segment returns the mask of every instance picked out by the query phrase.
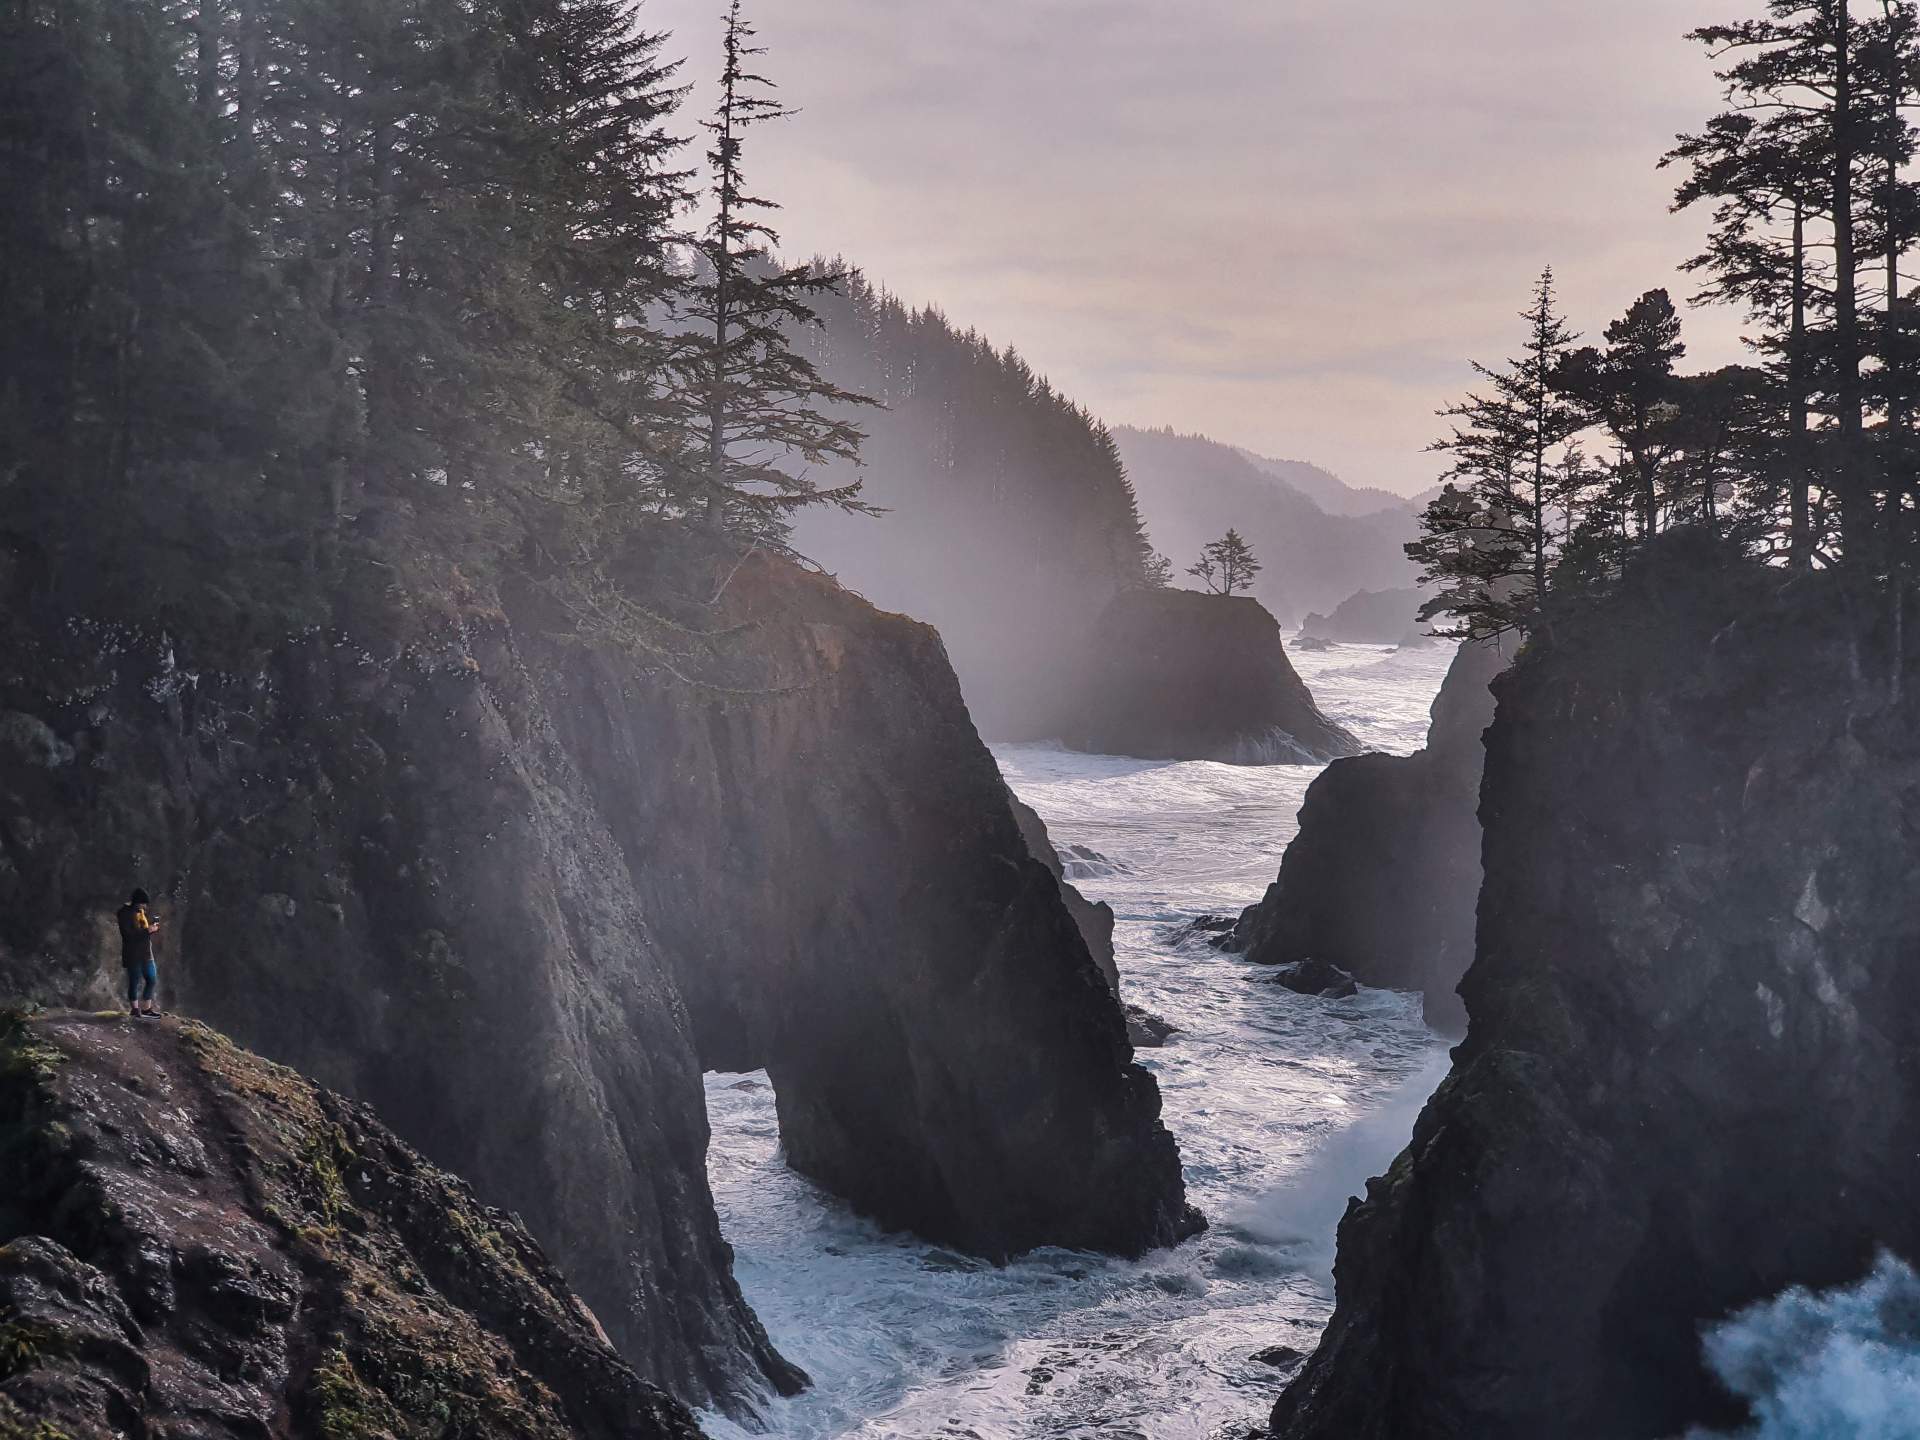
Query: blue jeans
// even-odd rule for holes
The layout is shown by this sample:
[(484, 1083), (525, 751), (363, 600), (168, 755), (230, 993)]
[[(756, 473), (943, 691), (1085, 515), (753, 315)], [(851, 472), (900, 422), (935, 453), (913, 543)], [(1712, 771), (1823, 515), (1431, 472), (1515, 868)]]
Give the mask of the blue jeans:
[(152, 1000), (157, 986), (157, 968), (155, 960), (149, 959), (126, 966), (129, 1005)]

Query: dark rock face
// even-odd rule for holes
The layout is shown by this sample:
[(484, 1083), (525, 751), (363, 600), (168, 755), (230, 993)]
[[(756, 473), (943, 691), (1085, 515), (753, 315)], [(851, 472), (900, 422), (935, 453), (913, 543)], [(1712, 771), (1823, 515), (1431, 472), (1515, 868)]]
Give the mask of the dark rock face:
[(1513, 1440), (1550, 1434), (1576, 1440), (1650, 1440), (1745, 1419), (1701, 1363), (1700, 1327), (1794, 1283), (1819, 1288), (1860, 1278), (1881, 1246), (1911, 1262), (1920, 1248), (1920, 887), (1920, 716), (1888, 699), (1886, 633), (1822, 577), (1798, 583), (1724, 562), (1704, 575), (1650, 567), (1590, 616), (1572, 617), (1500, 682), (1483, 789), (1486, 870), (1476, 959), (1463, 984), (1471, 1028), (1405, 1152), (1347, 1216), (1339, 1232), (1338, 1308), (1319, 1350), (1273, 1413), (1282, 1440)]
[(1009, 792), (1009, 801), (1028, 854), (1046, 867), (1056, 880), (1063, 900), (1089, 952), (1115, 994), (1119, 995), (1119, 979), (1113, 944), (1115, 917), (1110, 904), (1088, 900), (1067, 878), (1065, 864), (1040, 815)]
[[(1120, 980), (1113, 947), (1114, 913), (1109, 904), (1088, 900), (1067, 877), (1076, 867), (1091, 874), (1112, 874), (1118, 869), (1110, 860), (1082, 846), (1055, 847), (1040, 815), (1009, 792), (1009, 800), (1028, 852), (1054, 875), (1063, 900), (1092, 957), (1118, 999), (1120, 995)], [(1160, 1048), (1178, 1030), (1169, 1023), (1133, 1004), (1122, 1004), (1128, 1043), (1137, 1048)]]
[(1090, 656), (1073, 719), (1062, 737), (1075, 750), (1155, 759), (1212, 760), (1246, 764), (1313, 763), (1359, 751), (1351, 734), (1324, 717), (1287, 659), (1277, 622), (1256, 600), (1186, 591), (1141, 589), (1121, 593), (1106, 607), (1089, 643)]
[(110, 910), (136, 881), (159, 900), (163, 994), (263, 1051), (379, 1108), (396, 1130), (525, 1221), (577, 1283), (635, 1368), (686, 1401), (737, 1406), (804, 1379), (775, 1353), (736, 1289), (705, 1177), (704, 1069), (768, 1068), (790, 1162), (881, 1222), (994, 1257), (1049, 1243), (1133, 1252), (1174, 1241), (1195, 1227), (1152, 1078), (1131, 1063), (1121, 1012), (1044, 867), (1030, 860), (934, 632), (767, 557), (702, 554), (683, 538), (635, 547), (606, 594), (581, 596), (514, 574), (478, 591), (392, 540), (341, 595), (338, 630), (290, 642), (255, 676), (195, 674), (191, 654), (10, 605), (0, 662), (0, 708), (34, 716), (75, 754), (69, 762), (0, 768), (0, 990), (66, 1003), (106, 1001), (120, 983)]
[(1180, 1032), (1178, 1027), (1136, 1005), (1127, 1004), (1124, 1006), (1129, 1040), (1137, 1048), (1159, 1048), (1164, 1046), (1169, 1039)]
[(11, 1342), (0, 1364), (0, 1433), (100, 1440), (130, 1434), (198, 1440), (460, 1435), (490, 1440), (697, 1440), (699, 1431), (685, 1409), (636, 1375), (521, 1226), (404, 1146), (366, 1109), (246, 1053), (198, 1024), (64, 1014), (30, 1022), (8, 1016), (0, 1050), (0, 1330)]
[(1127, 867), (1084, 845), (1070, 844), (1056, 847), (1065, 878), (1072, 880), (1109, 877), (1127, 872)]
[(1381, 644), (1400, 644), (1422, 633), (1417, 616), (1425, 595), (1417, 587), (1378, 591), (1360, 590), (1346, 598), (1328, 614), (1309, 613), (1300, 625), (1302, 635), (1328, 641)]
[(1487, 684), (1505, 662), (1499, 648), (1485, 643), (1460, 647), (1434, 704), (1428, 746), (1411, 756), (1368, 755), (1337, 760), (1310, 786), (1277, 879), (1260, 902), (1243, 913), (1231, 944), (1259, 964), (1283, 964), (1317, 955), (1347, 970), (1364, 985), (1424, 991), (1429, 1022), (1458, 1033), (1466, 1016), (1454, 990), (1473, 954), (1475, 906), (1480, 886), (1480, 826), (1476, 815), (1482, 768), (1481, 734), (1491, 720), (1494, 702)]

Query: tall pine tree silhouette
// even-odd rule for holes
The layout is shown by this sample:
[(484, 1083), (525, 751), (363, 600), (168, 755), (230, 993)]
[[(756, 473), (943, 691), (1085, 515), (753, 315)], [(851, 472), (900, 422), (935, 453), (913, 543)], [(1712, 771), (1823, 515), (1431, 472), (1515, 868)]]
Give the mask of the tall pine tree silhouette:
[(817, 265), (781, 267), (772, 254), (780, 239), (763, 216), (778, 205), (747, 190), (742, 173), (743, 138), (748, 129), (793, 114), (772, 96), (773, 83), (748, 67), (765, 49), (752, 44), (756, 29), (743, 17), (740, 0), (731, 0), (724, 33), (720, 99), (707, 122), (714, 216), (696, 245), (701, 267), (686, 287), (685, 316), (693, 322), (674, 355), (686, 446), (677, 468), (685, 504), (710, 526), (778, 545), (785, 542), (788, 515), (804, 505), (826, 504), (849, 510), (864, 510), (858, 479), (826, 488), (810, 476), (808, 467), (858, 459), (862, 430), (845, 416), (845, 407), (872, 402), (827, 382), (791, 342), (792, 329), (819, 323), (808, 298), (834, 291), (840, 276)]
[(1499, 633), (1522, 623), (1543, 602), (1556, 545), (1549, 511), (1560, 484), (1560, 448), (1589, 424), (1586, 415), (1560, 391), (1562, 374), (1577, 338), (1558, 311), (1552, 269), (1545, 269), (1536, 284), (1532, 304), (1521, 315), (1528, 325), (1523, 352), (1498, 369), (1475, 362), (1474, 369), (1490, 387), (1441, 412), (1453, 424), (1450, 433), (1431, 448), (1453, 456), (1446, 488), (1422, 516), (1420, 537), (1406, 547), (1410, 557), (1423, 568), (1422, 579), (1440, 586), (1440, 594), (1421, 609), (1422, 619), (1444, 611), (1458, 616), (1472, 635)]

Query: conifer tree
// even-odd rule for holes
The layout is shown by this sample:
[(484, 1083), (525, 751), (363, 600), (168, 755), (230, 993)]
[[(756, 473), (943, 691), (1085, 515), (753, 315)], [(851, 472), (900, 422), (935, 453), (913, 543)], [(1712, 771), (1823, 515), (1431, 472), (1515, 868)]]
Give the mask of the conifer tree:
[(1406, 546), (1407, 555), (1419, 568), (1420, 583), (1434, 589), (1417, 614), (1423, 622), (1450, 615), (1454, 624), (1434, 632), (1446, 638), (1491, 638), (1525, 625), (1533, 614), (1531, 547), (1516, 531), (1516, 510), (1507, 487), (1485, 483), (1486, 477), (1470, 477), (1458, 471), (1419, 516), (1420, 535)]
[(687, 283), (684, 312), (694, 327), (682, 336), (672, 363), (678, 379), (680, 418), (687, 439), (675, 469), (685, 502), (714, 530), (726, 529), (770, 543), (783, 544), (792, 511), (816, 503), (862, 511), (858, 479), (823, 487), (807, 468), (857, 460), (863, 431), (844, 415), (845, 407), (872, 402), (826, 381), (793, 343), (792, 331), (818, 323), (810, 299), (836, 290), (840, 275), (812, 264), (781, 268), (771, 254), (779, 236), (762, 217), (778, 205), (746, 190), (742, 168), (744, 135), (751, 128), (792, 114), (771, 95), (772, 82), (748, 67), (765, 50), (752, 44), (756, 31), (742, 14), (741, 0), (732, 0), (726, 15), (720, 97), (708, 128), (713, 218), (696, 246), (701, 271)]
[(1522, 353), (1498, 370), (1475, 361), (1474, 368), (1490, 388), (1440, 413), (1452, 422), (1451, 433), (1432, 448), (1454, 457), (1448, 475), (1449, 491), (1436, 498), (1421, 517), (1421, 535), (1406, 548), (1428, 582), (1438, 585), (1440, 598), (1422, 607), (1422, 619), (1444, 612), (1456, 614), (1474, 635), (1496, 633), (1522, 623), (1544, 598), (1556, 545), (1550, 507), (1555, 491), (1560, 448), (1587, 425), (1587, 417), (1559, 388), (1577, 337), (1557, 311), (1552, 270), (1546, 269), (1536, 284), (1532, 304), (1520, 315), (1528, 326)]
[[(1789, 485), (1789, 550), (1796, 566), (1810, 565), (1819, 549), (1817, 501), (1829, 493), (1838, 500), (1845, 555), (1871, 569), (1879, 550), (1876, 496), (1885, 487), (1887, 434), (1869, 435), (1869, 407), (1877, 398), (1892, 409), (1908, 408), (1888, 391), (1909, 369), (1899, 341), (1899, 258), (1914, 233), (1912, 191), (1899, 172), (1913, 150), (1903, 108), (1912, 88), (1913, 20), (1905, 1), (1885, 5), (1878, 20), (1861, 21), (1846, 0), (1768, 0), (1760, 17), (1692, 32), (1720, 61), (1719, 75), (1732, 107), (1668, 156), (1692, 168), (1676, 201), (1716, 200), (1714, 235), (1694, 266), (1709, 274), (1708, 296), (1743, 300), (1770, 330), (1761, 343), (1785, 368), (1789, 457), (1796, 472)], [(1867, 311), (1871, 287), (1863, 277), (1877, 250), (1885, 263), (1887, 309), (1878, 324)]]
[[(127, 0), (31, 0), (0, 12), (0, 79), (10, 122), (0, 141), (0, 300), (12, 323), (0, 346), (0, 523), (31, 536), (51, 571), (92, 584), (88, 604), (129, 608), (182, 631), (232, 625), (275, 634), (316, 614), (361, 497), (396, 491), (438, 510), (448, 545), (461, 545), (500, 511), (591, 517), (583, 501), (644, 491), (658, 431), (661, 338), (646, 317), (668, 281), (666, 227), (680, 191), (660, 122), (673, 101), (655, 38), (635, 29), (628, 0), (419, 0), (375, 7), (342, 0), (205, 0), (194, 6)], [(62, 561), (105, 552), (126, 557), (111, 568)]]
[(1588, 347), (1569, 353), (1553, 380), (1557, 388), (1607, 430), (1623, 458), (1620, 479), (1640, 536), (1649, 537), (1660, 528), (1663, 469), (1682, 443), (1679, 401), (1683, 392), (1673, 367), (1685, 352), (1679, 317), (1665, 289), (1647, 291), (1605, 333), (1605, 350)]
[(1265, 567), (1256, 559), (1252, 549), (1233, 527), (1221, 539), (1206, 544), (1199, 559), (1186, 572), (1202, 580), (1212, 592), (1227, 596), (1249, 588), (1255, 575)]

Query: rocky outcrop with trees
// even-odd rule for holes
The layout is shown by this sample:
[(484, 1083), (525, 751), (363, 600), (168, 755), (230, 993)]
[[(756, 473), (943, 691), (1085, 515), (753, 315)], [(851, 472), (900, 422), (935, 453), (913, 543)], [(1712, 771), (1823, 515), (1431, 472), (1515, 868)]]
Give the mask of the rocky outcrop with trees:
[(1063, 739), (1072, 749), (1153, 759), (1214, 760), (1240, 764), (1315, 763), (1360, 751), (1357, 740), (1321, 713), (1287, 657), (1277, 622), (1256, 599), (1173, 589), (1137, 589), (1120, 594), (1108, 605), (1090, 639)]
[(1910, 670), (1890, 624), (1858, 609), (1845, 576), (1800, 578), (1682, 545), (1661, 561), (1630, 568), (1619, 593), (1534, 639), (1502, 682), (1481, 794), (1486, 843), (1477, 958), (1461, 986), (1471, 1020), (1451, 1073), (1419, 1119), (1409, 1146), (1340, 1225), (1336, 1312), (1319, 1349), (1273, 1412), (1279, 1440), (1424, 1440), (1458, 1436), (1649, 1440), (1746, 1421), (1746, 1409), (1707, 1367), (1701, 1327), (1796, 1284), (1816, 1288), (1861, 1280), (1880, 1251), (1920, 1259), (1920, 1076), (1919, 902), (1909, 878), (1920, 864), (1912, 689), (1889, 684), (1894, 661)]
[(831, 381), (879, 400), (886, 409), (849, 412), (866, 433), (862, 469), (829, 468), (829, 477), (864, 480), (863, 496), (886, 512), (877, 518), (819, 506), (796, 517), (794, 545), (874, 603), (928, 622), (941, 631), (977, 725), (992, 739), (1033, 740), (1054, 736), (1071, 701), (1070, 679), (1103, 608), (1119, 591), (1142, 584), (1151, 553), (1125, 469), (1108, 429), (1012, 351), (928, 308), (914, 310), (855, 271), (839, 295), (819, 297), (820, 326), (799, 331), (795, 341)]

